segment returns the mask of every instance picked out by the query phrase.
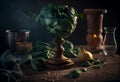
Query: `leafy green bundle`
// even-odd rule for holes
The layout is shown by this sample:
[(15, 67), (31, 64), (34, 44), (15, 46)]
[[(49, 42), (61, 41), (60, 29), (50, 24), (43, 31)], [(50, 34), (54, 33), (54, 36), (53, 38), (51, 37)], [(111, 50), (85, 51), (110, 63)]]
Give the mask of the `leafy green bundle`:
[(53, 4), (49, 4), (45, 6), (41, 9), (41, 10), (39, 14), (36, 18), (36, 21), (40, 20), (39, 19), (41, 20), (41, 24), (44, 25), (46, 30), (51, 34), (53, 35), (51, 36), (60, 37), (66, 37), (68, 36), (75, 30), (77, 22), (77, 19), (78, 15), (81, 19), (82, 15), (81, 14), (77, 14), (76, 10), (72, 7), (65, 5), (61, 6), (57, 6)]
[[(50, 58), (51, 58), (55, 55), (54, 48), (55, 46), (52, 42), (48, 43), (43, 42), (39, 41), (37, 41), (35, 45), (33, 50), (27, 55), (26, 54), (22, 61), (24, 63), (28, 62), (29, 60), (33, 69), (39, 71), (46, 70), (45, 66), (44, 66), (43, 62)], [(65, 47), (64, 55), (67, 57), (76, 58), (78, 54), (78, 49), (74, 47), (74, 45), (69, 41), (65, 40), (64, 44), (63, 45), (64, 49)]]

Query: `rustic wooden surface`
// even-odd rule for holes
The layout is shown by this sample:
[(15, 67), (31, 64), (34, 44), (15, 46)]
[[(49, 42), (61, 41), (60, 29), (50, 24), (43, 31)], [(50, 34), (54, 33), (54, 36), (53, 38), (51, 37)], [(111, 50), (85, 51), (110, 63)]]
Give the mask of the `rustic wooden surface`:
[[(72, 68), (60, 70), (50, 70), (46, 71), (38, 72), (33, 71), (29, 65), (24, 65), (23, 68), (24, 75), (23, 82), (113, 82), (120, 81), (120, 56), (118, 55), (114, 55), (114, 58), (110, 57), (107, 58), (107, 61), (105, 65), (104, 65), (99, 69), (95, 69), (91, 66), (89, 67), (85, 67), (89, 70), (86, 72), (81, 73), (81, 75), (77, 78), (71, 79), (67, 77), (65, 77), (69, 72), (75, 69), (81, 68), (83, 68), (78, 65), (79, 61), (78, 59), (73, 59), (75, 60), (75, 64)], [(97, 59), (103, 60), (104, 58), (105, 57), (101, 54), (94, 54), (94, 57), (99, 58)]]

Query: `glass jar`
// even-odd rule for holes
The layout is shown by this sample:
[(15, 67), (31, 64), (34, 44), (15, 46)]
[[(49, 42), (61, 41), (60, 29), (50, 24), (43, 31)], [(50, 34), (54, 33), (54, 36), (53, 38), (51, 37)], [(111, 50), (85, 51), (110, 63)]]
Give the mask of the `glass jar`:
[(114, 27), (106, 27), (104, 28), (105, 32), (105, 36), (103, 42), (103, 49), (104, 55), (114, 55), (116, 53), (117, 49), (117, 45), (115, 37), (115, 32), (116, 28)]

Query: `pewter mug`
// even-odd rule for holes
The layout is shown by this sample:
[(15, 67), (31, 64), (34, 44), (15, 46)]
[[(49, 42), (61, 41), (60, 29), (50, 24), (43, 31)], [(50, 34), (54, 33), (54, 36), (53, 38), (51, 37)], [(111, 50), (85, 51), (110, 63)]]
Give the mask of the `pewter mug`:
[(15, 48), (16, 42), (24, 42), (28, 41), (30, 31), (28, 30), (6, 30), (6, 40), (8, 47), (9, 48), (11, 49)]

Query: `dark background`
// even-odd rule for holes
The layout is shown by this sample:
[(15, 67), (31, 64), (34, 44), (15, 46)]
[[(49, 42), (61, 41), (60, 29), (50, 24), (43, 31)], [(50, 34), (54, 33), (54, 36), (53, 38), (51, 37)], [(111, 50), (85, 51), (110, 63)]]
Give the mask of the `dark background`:
[[(103, 23), (103, 27), (117, 27), (116, 32), (116, 39), (118, 47), (117, 53), (120, 54), (119, 52), (120, 50), (120, 39), (119, 34), (120, 36), (119, 19), (119, 9), (117, 0), (0, 0), (0, 54), (4, 52), (4, 50), (8, 47), (6, 46), (5, 31), (7, 29), (26, 29), (31, 31), (30, 35), (30, 39), (28, 39), (34, 43), (35, 43), (36, 40), (40, 40), (43, 41), (48, 42), (52, 40), (52, 37), (48, 35), (46, 31), (43, 28), (40, 23), (41, 22), (35, 22), (35, 20), (29, 16), (24, 13), (25, 11), (29, 11), (37, 14), (41, 9), (43, 6), (48, 4), (49, 3), (53, 3), (57, 5), (69, 5), (74, 7), (78, 12), (79, 13), (83, 13), (83, 10), (87, 8), (108, 9), (108, 13), (104, 15)], [(83, 44), (87, 44), (86, 41), (86, 37), (87, 31), (86, 33), (87, 27), (87, 23), (85, 15), (84, 18), (80, 20), (78, 20), (77, 28), (76, 29), (73, 33), (72, 35), (65, 39), (72, 41), (70, 42), (73, 42), (73, 44), (78, 45)]]

